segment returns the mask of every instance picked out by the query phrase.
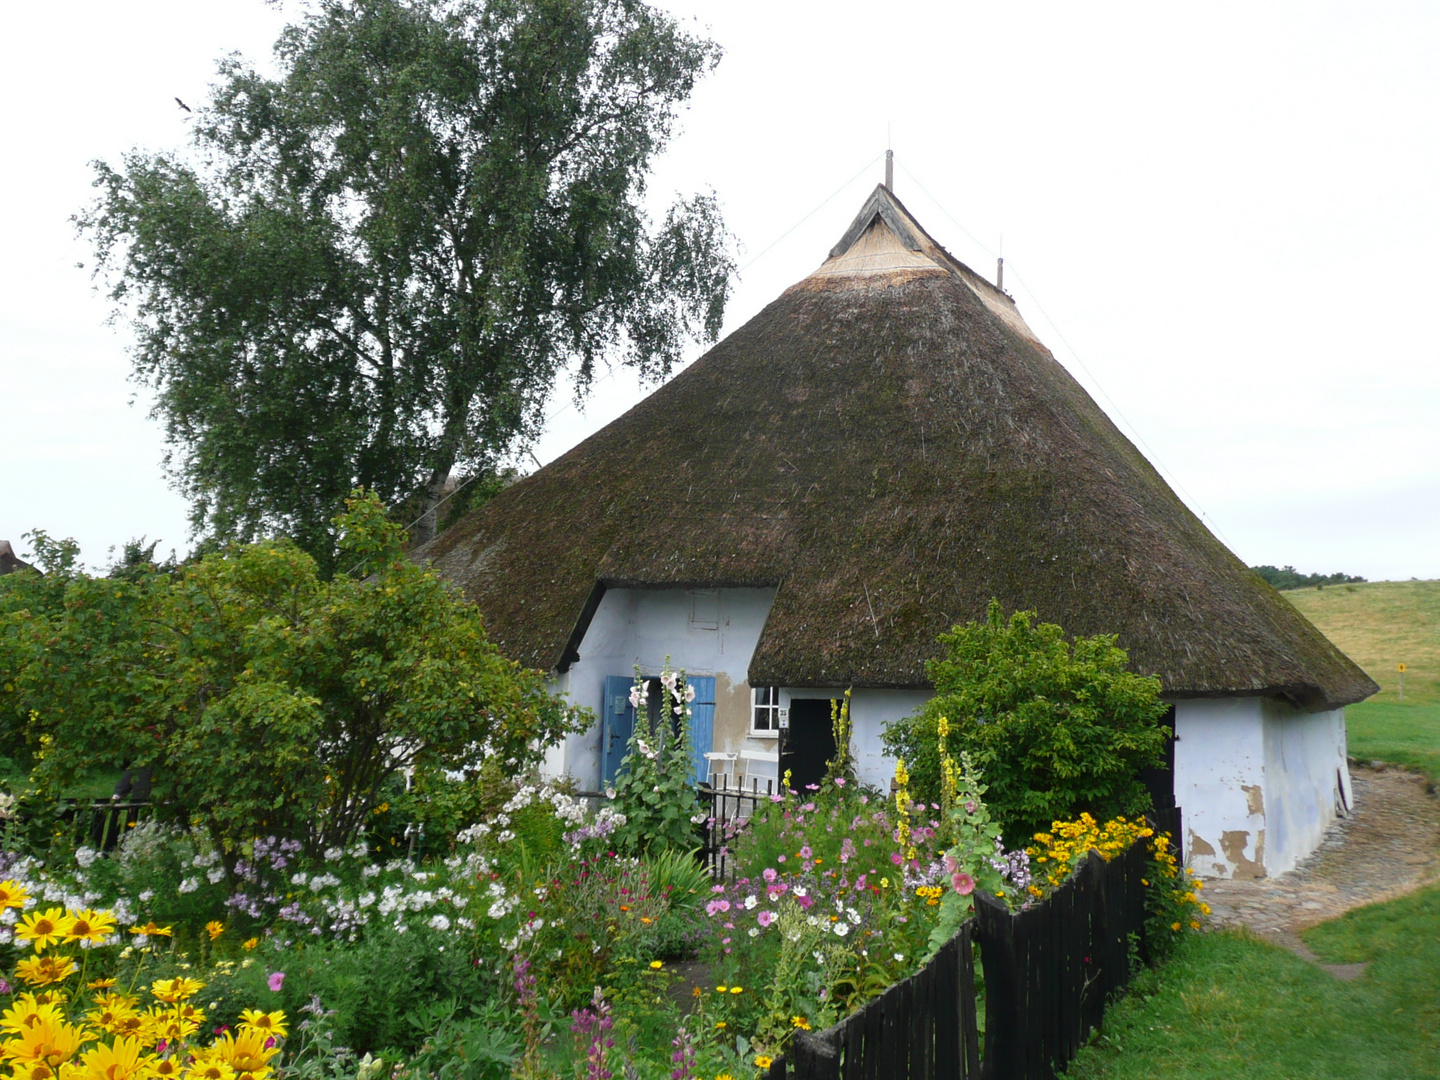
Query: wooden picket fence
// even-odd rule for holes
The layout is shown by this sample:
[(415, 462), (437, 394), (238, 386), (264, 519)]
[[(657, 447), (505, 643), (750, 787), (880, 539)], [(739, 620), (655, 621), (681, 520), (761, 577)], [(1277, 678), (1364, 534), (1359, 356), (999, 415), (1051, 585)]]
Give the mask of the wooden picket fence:
[[(822, 1032), (795, 1032), (788, 1055), (773, 1060), (769, 1080), (1038, 1080), (1053, 1080), (1101, 1024), (1106, 1006), (1128, 983), (1138, 962), (1149, 955), (1143, 878), (1148, 860), (1143, 840), (1108, 862), (1092, 851), (1071, 879), (1042, 904), (1014, 914), (997, 899), (977, 892), (976, 913), (918, 974), (895, 985), (838, 1024)], [(985, 1019), (983, 1034), (977, 1025), (975, 945), (980, 951)], [(1179, 837), (1179, 813), (1173, 810), (1157, 815), (1157, 828)]]

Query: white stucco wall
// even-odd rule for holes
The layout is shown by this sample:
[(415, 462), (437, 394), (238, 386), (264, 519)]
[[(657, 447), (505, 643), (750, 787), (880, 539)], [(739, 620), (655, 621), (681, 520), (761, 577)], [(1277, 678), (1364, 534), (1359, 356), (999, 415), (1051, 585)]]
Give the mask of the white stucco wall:
[[(773, 588), (709, 590), (663, 589), (608, 589), (604, 595), (578, 649), (579, 659), (552, 684), (555, 691), (567, 694), (572, 702), (600, 711), (606, 676), (632, 676), (637, 665), (646, 676), (659, 675), (668, 654), (673, 669), (717, 677), (717, 741), (723, 720), (722, 697), (729, 701), (744, 679), (775, 593)], [(572, 736), (548, 753), (543, 770), (548, 775), (570, 774), (585, 789), (594, 790), (600, 783), (599, 721), (588, 732)], [(743, 693), (748, 704), (748, 686)]]
[[(776, 591), (772, 588), (705, 590), (663, 589), (607, 589), (579, 647), (579, 659), (551, 685), (576, 703), (600, 711), (606, 676), (631, 676), (637, 664), (645, 675), (658, 675), (668, 654), (673, 668), (716, 677), (715, 750), (742, 754), (740, 769), (753, 777), (778, 779), (778, 740), (772, 735), (756, 735), (750, 731), (750, 689), (746, 673)], [(883, 755), (879, 736), (885, 724), (915, 712), (929, 697), (927, 691), (855, 690), (851, 698), (852, 740), (860, 780), (887, 791), (895, 763)], [(600, 734), (598, 721), (588, 732), (572, 736), (548, 752), (542, 771), (551, 776), (569, 774), (585, 789), (594, 790), (600, 783)], [(788, 709), (792, 698), (839, 698), (844, 687), (799, 689), (781, 688), (780, 706)]]
[(1337, 803), (1353, 804), (1345, 761), (1344, 710), (1308, 714), (1280, 700), (1254, 697), (1176, 701), (1175, 794), (1183, 813), (1184, 853), (1188, 864), (1200, 876), (1251, 879), (1289, 871), (1317, 846), (1326, 827), (1336, 819)]
[(1272, 875), (1288, 871), (1317, 847), (1327, 827), (1354, 802), (1346, 760), (1347, 742), (1343, 709), (1309, 714), (1279, 700), (1267, 699), (1263, 707), (1266, 772), (1267, 869)]

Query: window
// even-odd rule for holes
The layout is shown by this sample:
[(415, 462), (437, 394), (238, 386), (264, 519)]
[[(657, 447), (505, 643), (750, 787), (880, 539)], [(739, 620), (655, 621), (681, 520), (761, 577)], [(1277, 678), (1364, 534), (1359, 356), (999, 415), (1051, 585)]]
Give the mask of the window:
[(780, 692), (778, 687), (757, 687), (752, 690), (752, 732), (759, 734), (767, 734), (778, 733), (780, 726)]

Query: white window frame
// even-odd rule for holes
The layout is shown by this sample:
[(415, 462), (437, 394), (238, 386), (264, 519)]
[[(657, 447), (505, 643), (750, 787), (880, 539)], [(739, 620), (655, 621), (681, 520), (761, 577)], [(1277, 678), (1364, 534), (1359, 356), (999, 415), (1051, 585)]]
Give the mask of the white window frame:
[[(750, 736), (760, 738), (778, 738), (782, 716), (781, 691), (780, 687), (752, 687), (751, 702)], [(763, 716), (766, 726), (759, 724)]]

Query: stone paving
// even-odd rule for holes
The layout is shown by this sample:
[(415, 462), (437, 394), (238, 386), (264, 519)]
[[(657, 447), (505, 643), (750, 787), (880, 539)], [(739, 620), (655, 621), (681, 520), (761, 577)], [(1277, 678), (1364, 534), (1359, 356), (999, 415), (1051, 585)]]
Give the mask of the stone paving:
[[(1377, 762), (1363, 765), (1350, 762), (1355, 802), (1351, 815), (1336, 822), (1327, 833), (1320, 847), (1293, 871), (1258, 881), (1206, 880), (1202, 896), (1212, 907), (1212, 925), (1219, 927), (1243, 925), (1262, 938), (1284, 947), (1313, 962), (1319, 962), (1299, 938), (1300, 931), (1360, 906), (1391, 899), (1440, 880), (1440, 802), (1433, 785), (1421, 776)], [(1339, 978), (1354, 978), (1363, 971), (1365, 964), (1321, 966)]]

